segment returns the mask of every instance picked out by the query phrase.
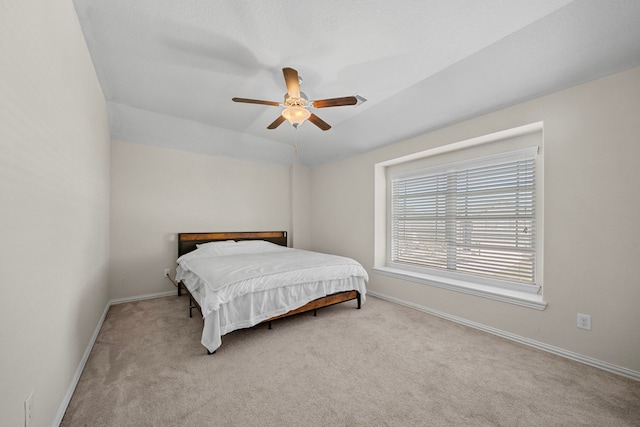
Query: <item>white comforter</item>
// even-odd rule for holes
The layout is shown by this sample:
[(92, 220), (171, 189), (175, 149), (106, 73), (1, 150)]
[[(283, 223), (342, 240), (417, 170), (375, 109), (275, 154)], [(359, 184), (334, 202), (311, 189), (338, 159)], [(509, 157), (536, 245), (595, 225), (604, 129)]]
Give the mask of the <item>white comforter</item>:
[(366, 292), (367, 273), (359, 263), (352, 259), (345, 257), (283, 247), (263, 242), (236, 242), (217, 245), (204, 246), (180, 258), (176, 279), (183, 282), (200, 305), (205, 319), (202, 342), (211, 352), (221, 344), (221, 335), (237, 329), (254, 325), (271, 317), (283, 314), (317, 298), (341, 291), (358, 290), (363, 298)]

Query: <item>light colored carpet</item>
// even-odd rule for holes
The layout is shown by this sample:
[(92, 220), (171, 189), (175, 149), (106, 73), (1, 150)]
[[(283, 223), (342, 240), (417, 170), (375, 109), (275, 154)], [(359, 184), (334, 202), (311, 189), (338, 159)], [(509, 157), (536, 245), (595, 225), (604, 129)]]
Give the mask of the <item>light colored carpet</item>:
[(161, 298), (111, 306), (61, 426), (482, 426), (640, 426), (640, 382), (593, 368), (426, 314), (422, 312), (369, 296), (359, 311), (354, 301), (319, 310), (317, 318), (308, 313), (274, 322), (272, 331), (262, 325), (226, 335), (221, 348), (210, 357), (199, 343), (202, 324), (197, 312), (189, 319), (186, 296)]

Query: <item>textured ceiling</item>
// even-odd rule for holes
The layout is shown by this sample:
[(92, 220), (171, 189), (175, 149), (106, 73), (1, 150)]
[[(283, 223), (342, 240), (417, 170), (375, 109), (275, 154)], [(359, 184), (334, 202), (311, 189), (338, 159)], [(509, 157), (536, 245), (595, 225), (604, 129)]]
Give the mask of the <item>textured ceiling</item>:
[[(329, 0), (319, 1), (127, 0), (73, 0), (107, 103), (112, 138), (202, 153), (286, 164), (298, 161), (311, 167), (338, 160), (554, 91), (640, 65), (640, 0), (422, 0), (393, 2), (377, 0), (359, 1)], [(325, 133), (307, 121), (296, 130), (286, 123), (274, 130), (265, 129), (280, 113), (280, 107), (233, 103), (232, 96), (282, 102), (286, 90), (281, 68), (294, 67), (303, 79), (301, 89), (313, 100), (359, 94), (369, 100), (362, 105), (320, 109), (312, 111), (334, 127)]]

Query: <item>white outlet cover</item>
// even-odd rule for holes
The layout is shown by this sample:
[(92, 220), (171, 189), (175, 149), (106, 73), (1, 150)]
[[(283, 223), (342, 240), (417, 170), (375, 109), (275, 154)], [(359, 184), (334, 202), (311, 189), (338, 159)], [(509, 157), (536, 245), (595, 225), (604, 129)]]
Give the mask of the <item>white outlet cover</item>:
[(587, 330), (591, 330), (591, 315), (583, 314), (578, 312), (577, 317), (577, 327), (583, 329)]

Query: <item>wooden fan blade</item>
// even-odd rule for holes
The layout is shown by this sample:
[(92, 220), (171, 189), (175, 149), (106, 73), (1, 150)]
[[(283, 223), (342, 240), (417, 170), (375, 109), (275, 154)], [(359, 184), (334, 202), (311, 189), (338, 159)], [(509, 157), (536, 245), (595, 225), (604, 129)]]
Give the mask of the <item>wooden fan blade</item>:
[(358, 101), (355, 96), (347, 96), (349, 97), (331, 98), (332, 99), (314, 100), (313, 103), (313, 108), (322, 108), (340, 106), (351, 105), (355, 105)]
[(263, 105), (276, 106), (280, 106), (279, 102), (267, 101), (260, 100), (241, 98), (235, 98), (235, 97), (231, 100), (235, 102), (246, 103), (259, 104)]
[(286, 120), (281, 114), (277, 119), (268, 126), (267, 129), (275, 129)]
[(290, 97), (296, 98), (300, 98), (300, 90), (299, 79), (297, 70), (290, 68), (283, 68), (283, 72), (285, 81), (287, 87), (287, 91)]
[(331, 126), (314, 114), (312, 112), (308, 120), (317, 126), (324, 131), (328, 130), (332, 127)]

